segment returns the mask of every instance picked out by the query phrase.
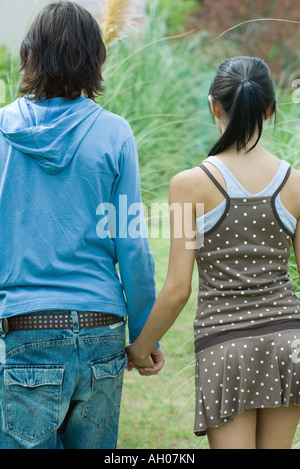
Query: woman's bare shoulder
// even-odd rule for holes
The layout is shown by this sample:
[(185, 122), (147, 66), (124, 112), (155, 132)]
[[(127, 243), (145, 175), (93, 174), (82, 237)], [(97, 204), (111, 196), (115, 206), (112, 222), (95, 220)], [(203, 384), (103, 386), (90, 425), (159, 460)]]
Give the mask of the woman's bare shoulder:
[(292, 169), (288, 179), (282, 190), (281, 189), (280, 197), (283, 204), (297, 220), (300, 216), (300, 170), (296, 169), (292, 167)]
[(299, 195), (300, 197), (300, 170), (296, 169), (293, 167), (292, 166), (291, 171), (286, 185), (288, 190), (288, 191), (300, 200)]
[(295, 169), (292, 165), (291, 176), (289, 177), (293, 177), (295, 181), (300, 181), (300, 171), (299, 169)]
[(180, 187), (191, 186), (191, 184), (199, 184), (199, 181), (202, 182), (206, 180), (205, 173), (198, 167), (200, 166), (196, 166), (196, 167), (182, 171), (173, 176), (171, 180), (170, 185)]

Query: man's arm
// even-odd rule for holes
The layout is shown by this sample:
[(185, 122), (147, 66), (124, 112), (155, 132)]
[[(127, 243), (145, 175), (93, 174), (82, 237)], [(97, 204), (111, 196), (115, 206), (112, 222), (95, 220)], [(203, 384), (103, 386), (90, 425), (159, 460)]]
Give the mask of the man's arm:
[(156, 299), (155, 268), (154, 259), (150, 249), (150, 245), (143, 213), (140, 213), (142, 206), (139, 167), (137, 149), (133, 134), (123, 145), (120, 155), (119, 166), (119, 176), (116, 181), (112, 197), (112, 203), (116, 210), (116, 231), (114, 240), (121, 280), (125, 294), (128, 311), (129, 342), (132, 343), (137, 338), (145, 323)]

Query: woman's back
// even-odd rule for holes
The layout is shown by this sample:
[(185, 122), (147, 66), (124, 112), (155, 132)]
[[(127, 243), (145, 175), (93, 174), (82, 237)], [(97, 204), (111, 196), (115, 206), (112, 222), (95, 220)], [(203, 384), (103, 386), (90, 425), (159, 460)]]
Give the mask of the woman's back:
[[(197, 235), (203, 235), (200, 231), (204, 226), (204, 242), (199, 248), (196, 255), (199, 272), (199, 300), (197, 318), (195, 322), (195, 332), (198, 348), (204, 337), (212, 334), (214, 341), (216, 333), (243, 327), (250, 327), (270, 321), (292, 319), (295, 314), (299, 315), (299, 303), (289, 279), (289, 258), (291, 244), (297, 221), (283, 206), (280, 199), (280, 193), (290, 177), (291, 169), (290, 165), (284, 161), (280, 162), (275, 174), (264, 189), (254, 194), (244, 188), (220, 159), (215, 157), (210, 157), (201, 165), (201, 169), (225, 198), (222, 203), (204, 215), (204, 224), (201, 216), (197, 221)], [(222, 174), (228, 190), (222, 187), (207, 168), (213, 166)], [(224, 341), (224, 332), (221, 337)]]
[[(273, 179), (280, 165), (281, 160), (268, 152), (259, 145), (249, 153), (238, 153), (235, 151), (225, 152), (216, 156), (228, 169), (244, 189), (251, 194), (255, 194), (259, 193), (265, 189)], [(216, 208), (225, 198), (198, 166), (197, 167), (185, 172), (186, 182), (191, 188), (192, 194), (192, 198), (203, 204), (205, 214)], [(285, 207), (297, 221), (300, 216), (300, 199), (297, 193), (297, 189), (300, 183), (300, 171), (292, 168), (290, 176), (280, 194), (281, 201)], [(204, 163), (222, 187), (226, 190), (227, 188), (224, 178), (218, 169), (214, 165)]]

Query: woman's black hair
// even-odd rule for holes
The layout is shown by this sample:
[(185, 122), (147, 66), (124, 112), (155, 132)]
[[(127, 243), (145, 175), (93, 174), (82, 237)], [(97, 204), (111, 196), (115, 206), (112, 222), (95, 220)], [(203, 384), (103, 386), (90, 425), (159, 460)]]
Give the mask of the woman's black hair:
[(252, 138), (257, 134), (257, 140), (248, 152), (256, 146), (261, 136), (263, 128), (263, 121), (267, 118), (267, 114), (271, 107), (272, 114), (276, 112), (276, 100), (273, 83), (271, 77), (269, 68), (264, 61), (259, 58), (242, 56), (229, 59), (220, 66), (212, 83), (209, 92), (213, 101), (217, 100), (226, 114), (228, 119), (228, 124), (225, 131), (219, 140), (210, 150), (209, 155), (216, 155), (228, 149), (232, 144), (236, 144), (237, 151), (244, 149)]
[(21, 60), (19, 72), (23, 72), (20, 89), (21, 96), (34, 95), (28, 99), (51, 99), (55, 97), (60, 97), (70, 99), (76, 99), (83, 93), (87, 98), (94, 99), (103, 92), (101, 68), (106, 58), (106, 50), (98, 23), (87, 10), (71, 1), (61, 1), (61, 2), (49, 4), (38, 15), (31, 26), (22, 43), (20, 52)]

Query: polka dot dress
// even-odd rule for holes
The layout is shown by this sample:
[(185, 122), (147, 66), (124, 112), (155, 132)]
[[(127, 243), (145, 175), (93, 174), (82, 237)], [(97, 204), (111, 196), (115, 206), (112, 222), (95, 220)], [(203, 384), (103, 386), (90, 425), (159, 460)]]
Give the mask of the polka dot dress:
[(199, 275), (199, 293), (197, 314), (194, 323), (196, 362), (196, 400), (195, 435), (204, 435), (208, 427), (217, 427), (250, 408), (275, 407), (292, 404), (300, 405), (300, 360), (295, 359), (294, 349), (300, 337), (300, 305), (289, 277), (289, 261), (292, 236), (281, 222), (276, 211), (274, 200), (289, 176), (289, 171), (279, 189), (271, 197), (230, 198), (205, 167), (200, 165), (226, 197), (227, 205), (224, 215), (214, 227), (206, 233), (203, 245), (196, 253)]

